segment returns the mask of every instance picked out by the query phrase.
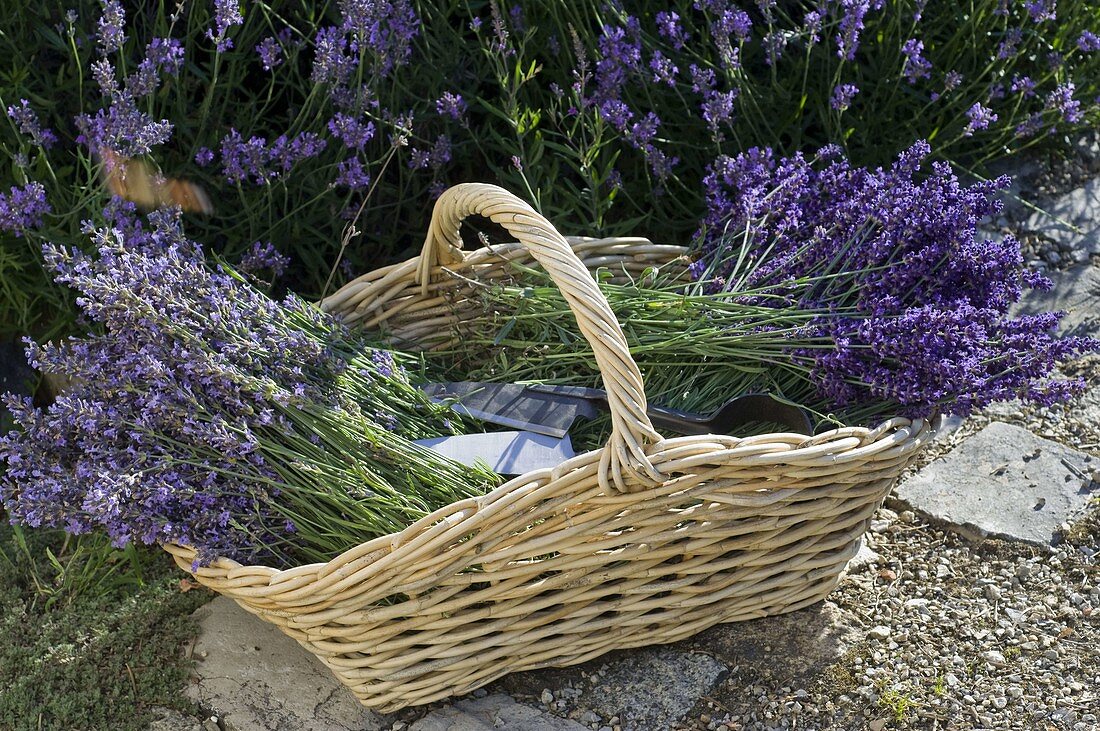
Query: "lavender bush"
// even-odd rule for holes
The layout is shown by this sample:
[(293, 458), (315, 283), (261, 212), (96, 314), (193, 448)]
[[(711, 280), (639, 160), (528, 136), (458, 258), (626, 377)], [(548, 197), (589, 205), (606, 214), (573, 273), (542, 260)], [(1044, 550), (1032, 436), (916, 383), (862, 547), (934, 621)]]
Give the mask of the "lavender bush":
[(93, 231), (96, 256), (49, 245), (46, 256), (61, 282), (77, 290), (82, 311), (102, 329), (98, 334), (28, 349), (36, 366), (73, 377), (73, 387), (43, 411), (27, 399), (8, 399), (20, 427), (0, 442), (0, 455), (6, 467), (0, 482), (0, 498), (12, 521), (26, 526), (62, 528), (73, 535), (102, 529), (119, 545), (175, 542), (197, 547), (202, 561), (215, 556), (283, 563), (323, 560), (372, 537), (400, 529), (430, 511), (495, 484), (494, 474), (451, 463), (407, 439), (454, 432), (446, 413), (428, 403), (391, 352), (373, 348), (295, 296), (277, 304), (232, 271), (209, 269), (198, 246), (183, 237), (176, 217), (154, 213), (152, 227), (117, 209), (109, 213), (115, 227)]
[(707, 210), (706, 172), (718, 159), (761, 145), (783, 154), (836, 142), (858, 163), (885, 163), (914, 139), (928, 139), (935, 157), (973, 164), (1060, 139), (1098, 121), (1100, 19), (1093, 4), (1080, 0), (980, 0), (962, 5), (944, 0), (809, 0), (805, 2), (690, 0), (656, 3), (578, 2), (463, 5), (425, 0), (345, 0), (323, 3), (205, 1), (128, 4), (113, 0), (82, 0), (71, 5), (18, 3), (5, 18), (0, 43), (12, 66), (0, 81), (0, 102), (9, 123), (0, 126), (0, 147), (12, 163), (0, 179), (0, 276), (11, 295), (0, 304), (4, 328), (45, 334), (65, 311), (64, 290), (47, 287), (38, 254), (43, 239), (79, 246), (81, 223), (106, 203), (99, 172), (111, 155), (141, 158), (170, 177), (202, 184), (216, 204), (213, 216), (191, 216), (187, 226), (215, 252), (235, 261), (259, 240), (291, 259), (281, 282), (313, 298), (324, 290), (342, 241), (340, 230), (363, 208), (333, 284), (347, 274), (374, 267), (380, 258), (419, 244), (431, 198), (449, 183), (489, 179), (526, 194), (551, 218), (586, 234), (640, 233), (660, 241), (686, 242)]

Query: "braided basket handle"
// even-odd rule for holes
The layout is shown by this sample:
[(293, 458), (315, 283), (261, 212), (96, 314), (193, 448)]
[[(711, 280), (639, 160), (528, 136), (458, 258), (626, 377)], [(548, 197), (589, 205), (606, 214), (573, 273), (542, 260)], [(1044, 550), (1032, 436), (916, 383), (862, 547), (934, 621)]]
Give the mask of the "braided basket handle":
[(647, 404), (641, 373), (629, 352), (625, 337), (615, 316), (593, 278), (562, 235), (526, 202), (498, 186), (475, 183), (457, 185), (445, 191), (436, 202), (426, 240), (419, 260), (416, 279), (426, 294), (432, 268), (439, 264), (455, 263), (462, 260), (460, 224), (469, 214), (481, 215), (502, 226), (526, 247), (560, 289), (577, 320), (581, 331), (594, 353), (608, 396), (612, 421), (612, 433), (601, 458), (599, 480), (602, 488), (626, 492), (636, 491), (664, 481), (664, 476), (654, 468), (646, 453), (648, 447), (663, 439), (654, 429), (647, 414)]

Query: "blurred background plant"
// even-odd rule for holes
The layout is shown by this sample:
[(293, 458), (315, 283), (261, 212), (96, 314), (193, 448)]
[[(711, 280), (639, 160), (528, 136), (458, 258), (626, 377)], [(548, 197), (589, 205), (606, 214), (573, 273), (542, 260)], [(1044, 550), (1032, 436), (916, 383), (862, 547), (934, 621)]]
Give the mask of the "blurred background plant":
[[(716, 0), (621, 4), (596, 0), (528, 2), (507, 6), (473, 0), (214, 1), (129, 3), (85, 0), (78, 2), (4, 3), (0, 103), (8, 117), (0, 127), (0, 326), (5, 334), (57, 335), (72, 326), (71, 296), (52, 284), (40, 265), (41, 242), (78, 245), (83, 221), (104, 222), (101, 212), (112, 191), (152, 203), (175, 199), (189, 209), (188, 233), (233, 262), (258, 244), (290, 259), (272, 268), (279, 282), (309, 297), (419, 245), (433, 196), (457, 181), (492, 180), (531, 198), (546, 216), (576, 233), (645, 235), (659, 241), (688, 243), (705, 211), (703, 178), (718, 159), (759, 145), (785, 153), (839, 142), (855, 164), (885, 164), (915, 139), (928, 139), (936, 156), (972, 167), (1039, 145), (1055, 148), (1070, 132), (1100, 121), (1100, 8), (1086, 0), (982, 0), (961, 4), (938, 0), (832, 0), (738, 3)], [(356, 233), (342, 251), (342, 230), (357, 213)], [(187, 198), (191, 186), (207, 193), (209, 208)], [(128, 159), (149, 167), (149, 177), (136, 174)]]

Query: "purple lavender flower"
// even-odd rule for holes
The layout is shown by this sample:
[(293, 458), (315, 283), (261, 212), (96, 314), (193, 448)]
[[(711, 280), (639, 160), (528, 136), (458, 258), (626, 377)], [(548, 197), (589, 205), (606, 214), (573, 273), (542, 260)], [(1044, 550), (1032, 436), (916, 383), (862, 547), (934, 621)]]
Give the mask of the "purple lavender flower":
[(698, 0), (693, 7), (708, 13), (708, 27), (713, 45), (717, 49), (720, 63), (726, 70), (734, 71), (740, 68), (740, 57), (738, 46), (750, 37), (753, 24), (749, 14), (726, 0)]
[(1045, 101), (1045, 107), (1058, 112), (1064, 121), (1071, 124), (1081, 121), (1080, 101), (1073, 99), (1075, 85), (1071, 82), (1066, 82), (1056, 87), (1047, 97)]
[(271, 71), (282, 63), (282, 49), (278, 41), (275, 37), (269, 36), (263, 39), (254, 49), (260, 57), (263, 68), (267, 71)]
[[(721, 291), (735, 283), (746, 302), (817, 314), (797, 337), (820, 341), (821, 347), (793, 348), (788, 355), (807, 369), (815, 391), (801, 397), (821, 400), (824, 409), (856, 407), (870, 403), (897, 404), (896, 411), (919, 417), (940, 409), (961, 414), (995, 401), (1021, 397), (1044, 403), (1062, 400), (1083, 387), (1082, 382), (1048, 380), (1057, 361), (1100, 349), (1100, 342), (1053, 338), (1054, 314), (1009, 319), (1008, 308), (1020, 298), (1023, 287), (1043, 284), (1025, 270), (1016, 239), (988, 240), (977, 235), (979, 223), (1000, 208), (994, 195), (1007, 179), (963, 187), (947, 163), (934, 163), (928, 176), (920, 171), (930, 146), (922, 142), (900, 156), (889, 169), (869, 170), (852, 166), (833, 147), (822, 150), (812, 162), (799, 155), (777, 161), (769, 150), (752, 149), (734, 158), (718, 158), (705, 179), (709, 212), (704, 222), (702, 253), (690, 271), (697, 277), (707, 274), (706, 291)], [(762, 254), (764, 259), (743, 270), (742, 263)]]
[(1033, 136), (1043, 129), (1044, 123), (1041, 113), (1033, 113), (1015, 128), (1015, 136), (1025, 138)]
[(929, 78), (932, 66), (930, 62), (922, 56), (924, 45), (922, 40), (910, 39), (903, 44), (902, 52), (906, 59), (903, 66), (903, 74), (910, 84), (914, 84), (918, 79)]
[(856, 85), (850, 84), (839, 84), (834, 88), (829, 105), (835, 110), (840, 111), (844, 111), (848, 109), (854, 96), (859, 93), (859, 89)]
[(621, 98), (621, 92), (629, 77), (640, 69), (642, 53), (640, 39), (627, 32), (624, 27), (604, 25), (598, 44), (599, 58), (596, 65), (597, 100), (605, 117), (618, 129), (624, 130), (632, 115)]
[(154, 93), (160, 87), (160, 65), (151, 57), (147, 56), (138, 66), (136, 71), (127, 77), (125, 85), (126, 93), (134, 99), (139, 99)]
[(427, 169), (431, 164), (432, 159), (430, 150), (413, 147), (409, 151), (409, 160), (407, 164), (410, 169), (416, 170)]
[(705, 95), (715, 89), (717, 82), (714, 70), (709, 68), (702, 68), (693, 64), (689, 68), (692, 81), (692, 91)]
[(375, 135), (375, 124), (369, 121), (364, 124), (361, 120), (339, 111), (328, 123), (328, 128), (333, 135), (342, 141), (347, 148), (354, 149), (362, 149)]
[(452, 160), (452, 144), (451, 139), (447, 134), (442, 134), (437, 137), (430, 154), (430, 162), (432, 167), (438, 171)]
[(106, 59), (98, 59), (92, 62), (91, 67), (92, 76), (101, 90), (103, 97), (110, 100), (114, 100), (120, 96), (122, 92), (117, 80), (114, 66)]
[(12, 185), (8, 194), (0, 193), (0, 229), (21, 238), (26, 231), (39, 228), (43, 225), (45, 215), (49, 214), (52, 210), (46, 198), (45, 188), (39, 182), (32, 182), (21, 188)]
[(678, 72), (678, 67), (668, 58), (663, 55), (660, 50), (654, 50), (649, 66), (653, 73), (653, 81), (656, 83), (662, 83), (674, 88), (676, 84), (676, 76)]
[(713, 135), (717, 135), (721, 125), (731, 122), (734, 117), (735, 107), (734, 103), (739, 95), (739, 89), (733, 89), (725, 92), (711, 91), (707, 93), (701, 106), (703, 118), (707, 123)]
[(343, 84), (348, 78), (356, 65), (356, 60), (347, 53), (348, 42), (344, 33), (338, 27), (323, 27), (318, 30), (315, 39), (315, 55), (311, 78), (314, 83), (326, 83), (336, 85)]
[(29, 101), (21, 98), (19, 106), (9, 106), (6, 113), (16, 124), (21, 133), (28, 136), (35, 145), (48, 149), (58, 142), (54, 132), (48, 128), (41, 126), (38, 116), (29, 105)]
[(509, 9), (509, 17), (510, 23), (514, 31), (521, 34), (525, 32), (527, 27), (523, 9), (520, 5), (516, 4)]
[(102, 14), (97, 22), (97, 47), (101, 55), (105, 56), (121, 49), (126, 40), (126, 36), (124, 32), (125, 20), (125, 12), (119, 0), (100, 0)]
[(774, 67), (780, 58), (788, 42), (788, 38), (785, 32), (777, 30), (764, 35), (762, 43), (766, 53), (765, 62), (769, 67)]
[(197, 165), (201, 167), (205, 167), (212, 163), (214, 158), (214, 152), (205, 147), (201, 147), (196, 154), (194, 158)]
[(1001, 60), (1013, 58), (1018, 54), (1019, 46), (1023, 39), (1023, 31), (1017, 27), (1007, 30), (1004, 37), (998, 46), (997, 58)]
[(170, 38), (162, 38), (156, 37), (146, 46), (146, 59), (157, 66), (164, 72), (173, 76), (178, 75), (184, 63), (185, 53), (183, 46), (178, 39)]
[[(364, 346), (334, 320), (293, 296), (277, 304), (235, 274), (209, 268), (199, 247), (181, 236), (178, 215), (160, 211), (149, 214), (150, 228), (115, 211), (107, 214), (119, 227), (95, 232), (96, 255), (47, 245), (43, 253), (60, 282), (76, 288), (84, 313), (99, 325), (103, 333), (43, 346), (30, 344), (29, 357), (36, 366), (73, 375), (73, 387), (43, 411), (29, 400), (8, 399), (20, 429), (0, 440), (0, 501), (14, 523), (58, 527), (76, 533), (102, 529), (116, 544), (177, 542), (198, 548), (201, 563), (219, 555), (244, 561), (294, 559), (280, 548), (297, 528), (281, 506), (302, 485), (316, 483), (318, 466), (345, 464), (348, 455), (327, 459), (329, 426), (364, 433), (357, 458), (402, 468), (387, 428), (409, 437), (408, 421), (420, 416), (377, 394), (410, 387), (404, 369), (389, 355)], [(363, 499), (363, 469), (352, 466), (343, 485), (337, 472), (325, 472), (326, 489), (352, 488)]]
[(1026, 99), (1035, 96), (1034, 90), (1037, 84), (1028, 76), (1017, 74), (1011, 80), (1010, 88), (1013, 93), (1021, 93)]
[(988, 128), (991, 123), (997, 121), (998, 117), (992, 110), (976, 102), (970, 107), (966, 113), (968, 119), (968, 123), (963, 133), (966, 136), (972, 136), (974, 132), (983, 130)]
[(1024, 6), (1032, 20), (1036, 22), (1042, 22), (1056, 19), (1056, 0), (1026, 0)]
[(454, 120), (459, 121), (464, 120), (467, 110), (467, 105), (462, 96), (448, 91), (443, 93), (441, 97), (436, 101), (436, 110), (438, 114), (449, 117)]
[(337, 168), (338, 174), (334, 182), (337, 187), (346, 187), (352, 190), (364, 190), (371, 184), (371, 176), (364, 169), (358, 158), (352, 157), (338, 163)]
[(383, 76), (388, 75), (393, 69), (406, 63), (411, 55), (412, 42), (419, 32), (420, 20), (407, 0), (340, 0), (340, 8), (343, 21), (340, 31), (350, 34), (359, 46), (367, 48), (373, 57), (377, 72)]
[[(861, 33), (864, 29), (866, 14), (871, 10), (872, 4), (870, 0), (841, 0), (839, 12), (843, 13), (839, 22), (836, 38), (838, 57), (847, 61), (853, 61), (859, 46)], [(876, 8), (881, 6), (881, 2), (875, 2)]]
[(236, 129), (231, 129), (221, 142), (222, 172), (229, 183), (238, 184), (250, 179), (257, 185), (266, 184), (288, 172), (299, 162), (318, 155), (326, 146), (326, 142), (313, 132), (301, 132), (293, 138), (281, 135), (268, 145), (266, 138), (254, 136), (245, 141)]
[(327, 145), (326, 141), (314, 132), (301, 132), (291, 139), (282, 134), (272, 142), (269, 152), (270, 161), (276, 165), (282, 173), (286, 173), (296, 164), (301, 161), (319, 155)]
[(124, 157), (139, 157), (150, 153), (154, 146), (165, 143), (171, 136), (173, 125), (166, 120), (155, 121), (137, 108), (134, 98), (126, 92), (118, 96), (108, 108), (98, 110), (95, 115), (81, 115), (75, 120), (80, 133), (78, 141), (86, 144), (93, 150), (108, 149)]
[(268, 270), (275, 279), (282, 276), (290, 262), (290, 258), (280, 253), (271, 242), (256, 241), (241, 260), (239, 266), (242, 271), (251, 274), (257, 274)]
[(659, 11), (655, 17), (659, 35), (669, 42), (675, 50), (682, 50), (684, 46), (690, 39), (690, 34), (685, 31), (682, 27), (679, 14), (674, 11)]
[(233, 47), (232, 39), (227, 36), (229, 29), (234, 26), (243, 24), (244, 20), (239, 5), (239, 0), (213, 0), (215, 12), (214, 26), (206, 31), (206, 37), (215, 43), (218, 53), (224, 53)]
[(1081, 33), (1076, 43), (1077, 48), (1083, 52), (1093, 52), (1100, 51), (1100, 37), (1090, 31), (1086, 30)]

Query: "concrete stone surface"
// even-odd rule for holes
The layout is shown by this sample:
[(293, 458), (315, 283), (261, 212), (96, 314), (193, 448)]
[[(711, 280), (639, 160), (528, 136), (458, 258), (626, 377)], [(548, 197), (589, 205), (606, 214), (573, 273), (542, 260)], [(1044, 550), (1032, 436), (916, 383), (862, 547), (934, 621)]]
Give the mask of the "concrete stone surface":
[(760, 681), (777, 683), (795, 688), (808, 687), (823, 672), (838, 661), (863, 635), (858, 618), (827, 600), (798, 611), (749, 621), (717, 625), (693, 638), (693, 645), (710, 653), (719, 661), (730, 667), (737, 667), (740, 678), (750, 677)]
[(516, 702), (506, 694), (498, 693), (475, 699), (460, 700), (453, 705), (435, 710), (412, 724), (409, 731), (499, 731), (503, 729), (514, 729), (518, 731), (588, 731), (587, 727), (575, 721), (550, 715), (530, 706)]
[(1044, 312), (1061, 310), (1067, 312), (1059, 324), (1059, 334), (1096, 337), (1100, 335), (1100, 268), (1087, 263), (1067, 270), (1047, 274), (1054, 282), (1054, 288), (1048, 292), (1028, 290), (1012, 310), (1013, 315), (1035, 314)]
[(868, 546), (864, 538), (859, 538), (859, 548), (855, 556), (850, 559), (844, 570), (848, 573), (857, 573), (862, 571), (879, 563), (881, 559), (880, 555)]
[(147, 731), (205, 731), (202, 722), (193, 717), (187, 716), (169, 708), (158, 707), (154, 709), (155, 718), (149, 726)]
[(206, 710), (219, 716), (225, 729), (233, 731), (377, 731), (389, 727), (380, 716), (365, 709), (319, 660), (274, 626), (245, 611), (228, 598), (219, 597), (196, 611), (195, 617), (201, 629), (192, 653), (197, 661), (197, 680), (188, 687), (188, 696)]
[(1053, 543), (1062, 524), (1075, 518), (1100, 491), (1092, 476), (1100, 462), (1089, 455), (1039, 437), (1017, 426), (995, 422), (965, 440), (941, 460), (935, 461), (901, 483), (894, 492), (897, 501), (972, 538), (979, 539), (989, 535), (1041, 545)]
[(1092, 254), (1100, 254), (1100, 177), (1089, 182), (1080, 188), (1042, 205), (1045, 212), (1034, 211), (1023, 224), (1024, 229), (1035, 232), (1061, 245), (1074, 249), (1083, 249)]
[(726, 675), (727, 667), (709, 654), (701, 652), (687, 652), (663, 646), (654, 646), (616, 654), (582, 691), (577, 705), (591, 709), (607, 718), (618, 716), (634, 728), (649, 729), (670, 729), (692, 710), (701, 695), (707, 694)]

